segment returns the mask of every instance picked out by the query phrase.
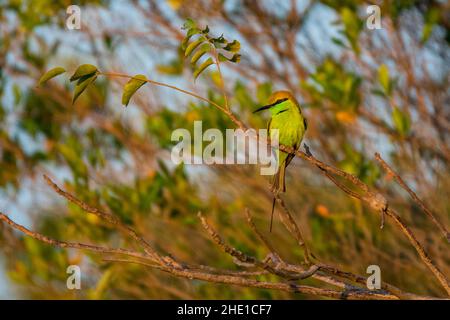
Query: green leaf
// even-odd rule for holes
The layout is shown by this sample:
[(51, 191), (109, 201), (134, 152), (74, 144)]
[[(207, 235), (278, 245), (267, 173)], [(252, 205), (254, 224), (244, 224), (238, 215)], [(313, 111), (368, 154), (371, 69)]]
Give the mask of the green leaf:
[(179, 59), (173, 59), (167, 64), (160, 64), (156, 66), (157, 71), (164, 74), (171, 75), (181, 75), (183, 70), (183, 65), (181, 60)]
[(200, 31), (204, 34), (208, 34), (210, 30), (207, 24), (206, 27), (202, 30)]
[(201, 32), (200, 29), (196, 28), (193, 28), (189, 29), (185, 37), (182, 42), (181, 48), (184, 50), (185, 50), (188, 43), (192, 36), (193, 36), (200, 33)]
[(433, 30), (434, 24), (429, 23), (425, 23), (422, 32), (421, 42), (424, 43), (427, 41), (431, 34)]
[(388, 67), (384, 64), (382, 64), (379, 69), (378, 72), (378, 76), (380, 84), (384, 90), (387, 95), (390, 95), (391, 88), (389, 75), (389, 71)]
[(200, 37), (200, 38), (190, 43), (187, 47), (185, 51), (185, 57), (189, 56), (199, 45), (205, 41), (205, 39), (204, 37)]
[(385, 95), (383, 91), (377, 88), (374, 88), (370, 90), (371, 93), (378, 96), (383, 97), (385, 97)]
[(136, 75), (127, 82), (124, 87), (122, 98), (122, 104), (126, 106), (127, 106), (131, 98), (137, 90), (147, 82), (147, 79), (145, 75), (144, 75), (138, 74), (140, 75)]
[(38, 85), (40, 86), (47, 82), (49, 80), (65, 72), (66, 71), (64, 68), (60, 67), (56, 67), (52, 69), (51, 69), (44, 74), (39, 80)]
[(220, 62), (224, 62), (228, 61), (228, 58), (226, 56), (221, 53), (219, 53), (218, 57)]
[(409, 132), (410, 128), (410, 119), (409, 115), (403, 112), (397, 107), (395, 106), (392, 113), (392, 120), (393, 118), (394, 125), (397, 130), (402, 136), (406, 136)]
[(190, 29), (195, 28), (197, 27), (196, 23), (193, 19), (189, 18), (187, 18), (184, 23), (182, 29)]
[(211, 50), (211, 45), (208, 43), (204, 43), (204, 44), (200, 46), (200, 47), (195, 53), (192, 57), (191, 60), (191, 64), (196, 64), (197, 62), (203, 55)]
[(424, 26), (422, 31), (422, 35), (421, 39), (422, 43), (426, 42), (430, 36), (432, 32), (434, 27), (440, 19), (441, 13), (438, 8), (434, 7), (431, 7), (425, 15), (425, 21)]
[(223, 49), (227, 51), (229, 51), (235, 53), (239, 52), (240, 48), (240, 42), (236, 40), (233, 40), (233, 42), (227, 44)]
[(219, 53), (219, 61), (222, 62), (230, 61), (231, 62), (236, 63), (240, 62), (240, 59), (241, 55), (239, 54), (234, 54), (231, 58), (227, 58), (226, 56), (221, 53)]
[(235, 63), (239, 63), (240, 61), (241, 55), (239, 54), (234, 54), (230, 60), (229, 58), (229, 61)]
[(193, 77), (194, 75), (194, 80), (207, 68), (214, 63), (212, 58), (210, 57), (199, 66), (194, 72)]
[(221, 36), (211, 39), (213, 43), (216, 48), (221, 48), (223, 44), (227, 43), (226, 39), (225, 39), (222, 34)]
[(12, 88), (13, 89), (14, 99), (14, 104), (17, 105), (18, 105), (21, 99), (22, 93), (21, 94), (21, 89), (18, 84), (15, 83)]
[(346, 46), (343, 40), (336, 37), (333, 37), (331, 38), (332, 42), (341, 47), (346, 48)]
[(80, 77), (77, 82), (77, 85), (79, 85), (83, 82), (92, 77), (96, 75), (97, 74), (94, 73), (90, 74)]
[(94, 75), (93, 74), (98, 72), (98, 70), (96, 66), (89, 64), (83, 64), (78, 67), (75, 72), (70, 79), (71, 82), (79, 79), (82, 77), (90, 75)]
[(78, 81), (76, 86), (74, 92), (72, 103), (72, 105), (74, 104), (77, 99), (85, 90), (85, 89), (97, 79), (97, 75), (96, 74), (92, 74), (89, 76), (85, 76), (81, 82), (79, 81)]
[(347, 7), (343, 7), (340, 11), (341, 18), (345, 28), (344, 33), (352, 48), (359, 55), (360, 50), (358, 42), (359, 35), (363, 27), (363, 23), (355, 11)]

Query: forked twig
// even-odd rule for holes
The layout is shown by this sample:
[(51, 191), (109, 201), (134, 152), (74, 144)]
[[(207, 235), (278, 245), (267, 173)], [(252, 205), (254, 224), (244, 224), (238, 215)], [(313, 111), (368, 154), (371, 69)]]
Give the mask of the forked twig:
[(437, 219), (433, 213), (417, 195), (405, 182), (391, 167), (381, 156), (378, 152), (375, 154), (375, 158), (380, 164), (387, 173), (388, 175), (393, 176), (395, 180), (411, 197), (420, 207), (425, 213), (429, 217), (442, 233), (450, 244), (450, 233), (444, 225)]

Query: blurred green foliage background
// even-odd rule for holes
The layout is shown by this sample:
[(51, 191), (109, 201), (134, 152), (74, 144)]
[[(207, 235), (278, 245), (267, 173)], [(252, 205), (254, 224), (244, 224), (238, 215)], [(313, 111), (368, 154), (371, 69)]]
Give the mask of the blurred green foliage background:
[[(126, 109), (120, 103), (121, 90), (126, 79), (100, 78), (71, 106), (73, 85), (61, 76), (36, 89), (37, 81), (46, 70), (59, 65), (72, 72), (80, 63), (92, 63), (102, 70), (133, 75), (138, 74), (195, 91), (220, 104), (224, 104), (218, 72), (210, 67), (194, 83), (191, 65), (182, 57), (183, 23), (188, 16), (217, 34), (241, 42), (241, 61), (236, 64), (227, 64), (222, 71), (232, 110), (251, 128), (264, 128), (267, 120), (251, 113), (276, 89), (292, 90), (301, 103), (309, 125), (305, 140), (316, 157), (359, 176), (364, 182), (386, 194), (392, 204), (413, 229), (446, 275), (450, 273), (450, 250), (435, 227), (399, 187), (374, 163), (373, 152), (379, 151), (448, 226), (450, 221), (450, 186), (449, 5), (444, 1), (381, 1), (382, 30), (371, 30), (366, 27), (367, 3), (359, 0), (336, 1), (218, 1), (184, 0), (150, 1), (75, 1), (81, 8), (81, 30), (66, 29), (68, 0), (2, 0), (0, 10), (0, 210), (24, 224), (53, 238), (114, 246), (132, 246), (123, 235), (59, 197), (43, 183), (42, 174), (48, 174), (68, 190), (91, 205), (105, 208), (139, 231), (155, 246), (184, 260), (224, 268), (237, 268), (208, 238), (195, 215), (200, 211), (213, 221), (224, 238), (240, 250), (263, 258), (266, 253), (244, 221), (243, 208), (249, 207), (262, 231), (268, 230), (271, 200), (268, 178), (260, 175), (258, 166), (174, 166), (170, 159), (172, 130), (179, 128), (193, 129), (194, 120), (203, 120), (203, 128), (235, 128), (231, 120), (208, 104), (170, 90), (147, 85), (137, 91)], [(177, 278), (142, 266), (104, 262), (99, 255), (47, 246), (0, 225), (0, 250), (9, 284), (16, 297), (50, 299), (184, 298), (223, 299), (287, 299), (308, 297), (297, 294), (227, 286)], [(307, 241), (316, 257), (362, 275), (371, 263), (381, 266), (383, 280), (414, 293), (441, 296), (443, 292), (404, 237), (389, 223), (380, 231), (380, 220), (358, 201), (350, 198), (304, 161), (296, 159), (288, 171), (288, 189), (285, 199), (306, 236)], [(276, 220), (270, 239), (288, 261), (299, 261), (302, 254)], [(66, 290), (66, 267), (71, 264), (83, 266), (82, 290)]]

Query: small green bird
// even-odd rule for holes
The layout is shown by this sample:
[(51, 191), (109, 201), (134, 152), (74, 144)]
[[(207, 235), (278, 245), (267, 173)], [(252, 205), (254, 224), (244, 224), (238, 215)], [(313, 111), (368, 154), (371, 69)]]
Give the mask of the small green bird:
[[(299, 149), (307, 127), (307, 122), (303, 115), (299, 104), (293, 95), (287, 91), (276, 91), (269, 97), (268, 104), (254, 111), (254, 113), (264, 110), (269, 109), (271, 113), (271, 118), (268, 123), (268, 129), (271, 140), (275, 139), (275, 129), (278, 129), (278, 143), (287, 147), (291, 147), (295, 150)], [(280, 192), (286, 192), (285, 179), (286, 168), (290, 163), (295, 155), (286, 153), (277, 149), (276, 153), (278, 165), (277, 173), (273, 176), (272, 190), (276, 195)], [(274, 211), (276, 197), (274, 197), (272, 207), (270, 230), (272, 230), (273, 215)]]

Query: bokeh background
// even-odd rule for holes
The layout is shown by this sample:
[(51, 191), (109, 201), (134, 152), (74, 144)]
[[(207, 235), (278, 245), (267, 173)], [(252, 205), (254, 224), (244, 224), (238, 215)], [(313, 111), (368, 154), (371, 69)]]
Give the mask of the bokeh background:
[[(59, 65), (72, 72), (78, 64), (91, 63), (103, 71), (138, 74), (196, 92), (223, 104), (217, 70), (210, 68), (194, 82), (192, 70), (180, 47), (185, 32), (180, 28), (188, 16), (215, 33), (241, 42), (241, 62), (223, 65), (224, 84), (233, 110), (248, 126), (264, 129), (267, 117), (251, 114), (275, 90), (290, 89), (300, 101), (309, 125), (305, 140), (316, 157), (354, 174), (384, 195), (411, 227), (443, 272), (450, 274), (450, 246), (416, 204), (378, 167), (373, 155), (377, 150), (394, 168), (448, 227), (450, 214), (450, 135), (449, 55), (450, 27), (449, 4), (445, 1), (400, 0), (396, 1), (300, 1), (194, 0), (128, 1), (0, 0), (0, 210), (19, 223), (57, 239), (118, 246), (130, 245), (121, 234), (57, 196), (44, 182), (41, 175), (48, 174), (62, 186), (90, 204), (106, 208), (135, 228), (157, 247), (184, 260), (218, 267), (235, 268), (233, 261), (210, 242), (195, 214), (201, 210), (234, 247), (262, 258), (267, 254), (245, 223), (244, 208), (249, 207), (261, 230), (268, 231), (271, 197), (268, 178), (260, 175), (258, 166), (175, 165), (170, 161), (171, 133), (176, 128), (193, 129), (193, 121), (202, 119), (205, 128), (235, 128), (232, 122), (208, 104), (165, 88), (146, 85), (135, 95), (127, 109), (121, 105), (121, 90), (126, 79), (101, 78), (71, 105), (72, 86), (63, 75), (36, 89), (37, 80), (46, 70)], [(286, 299), (309, 298), (298, 294), (226, 286), (178, 278), (137, 265), (105, 263), (99, 255), (53, 248), (26, 237), (0, 223), (0, 297), (56, 299), (249, 298)], [(405, 238), (387, 221), (384, 230), (380, 230), (380, 218), (357, 200), (351, 199), (306, 162), (296, 158), (288, 169), (286, 201), (301, 226), (311, 250), (318, 258), (363, 275), (368, 265), (380, 265), (383, 279), (406, 291), (442, 297), (444, 293)], [(276, 218), (270, 239), (288, 261), (300, 261), (301, 252)], [(74, 263), (83, 267), (82, 290), (66, 290), (66, 267)], [(81, 30), (66, 29), (66, 8), (73, 3), (81, 6)], [(367, 29), (367, 5), (380, 5), (382, 30)]]

